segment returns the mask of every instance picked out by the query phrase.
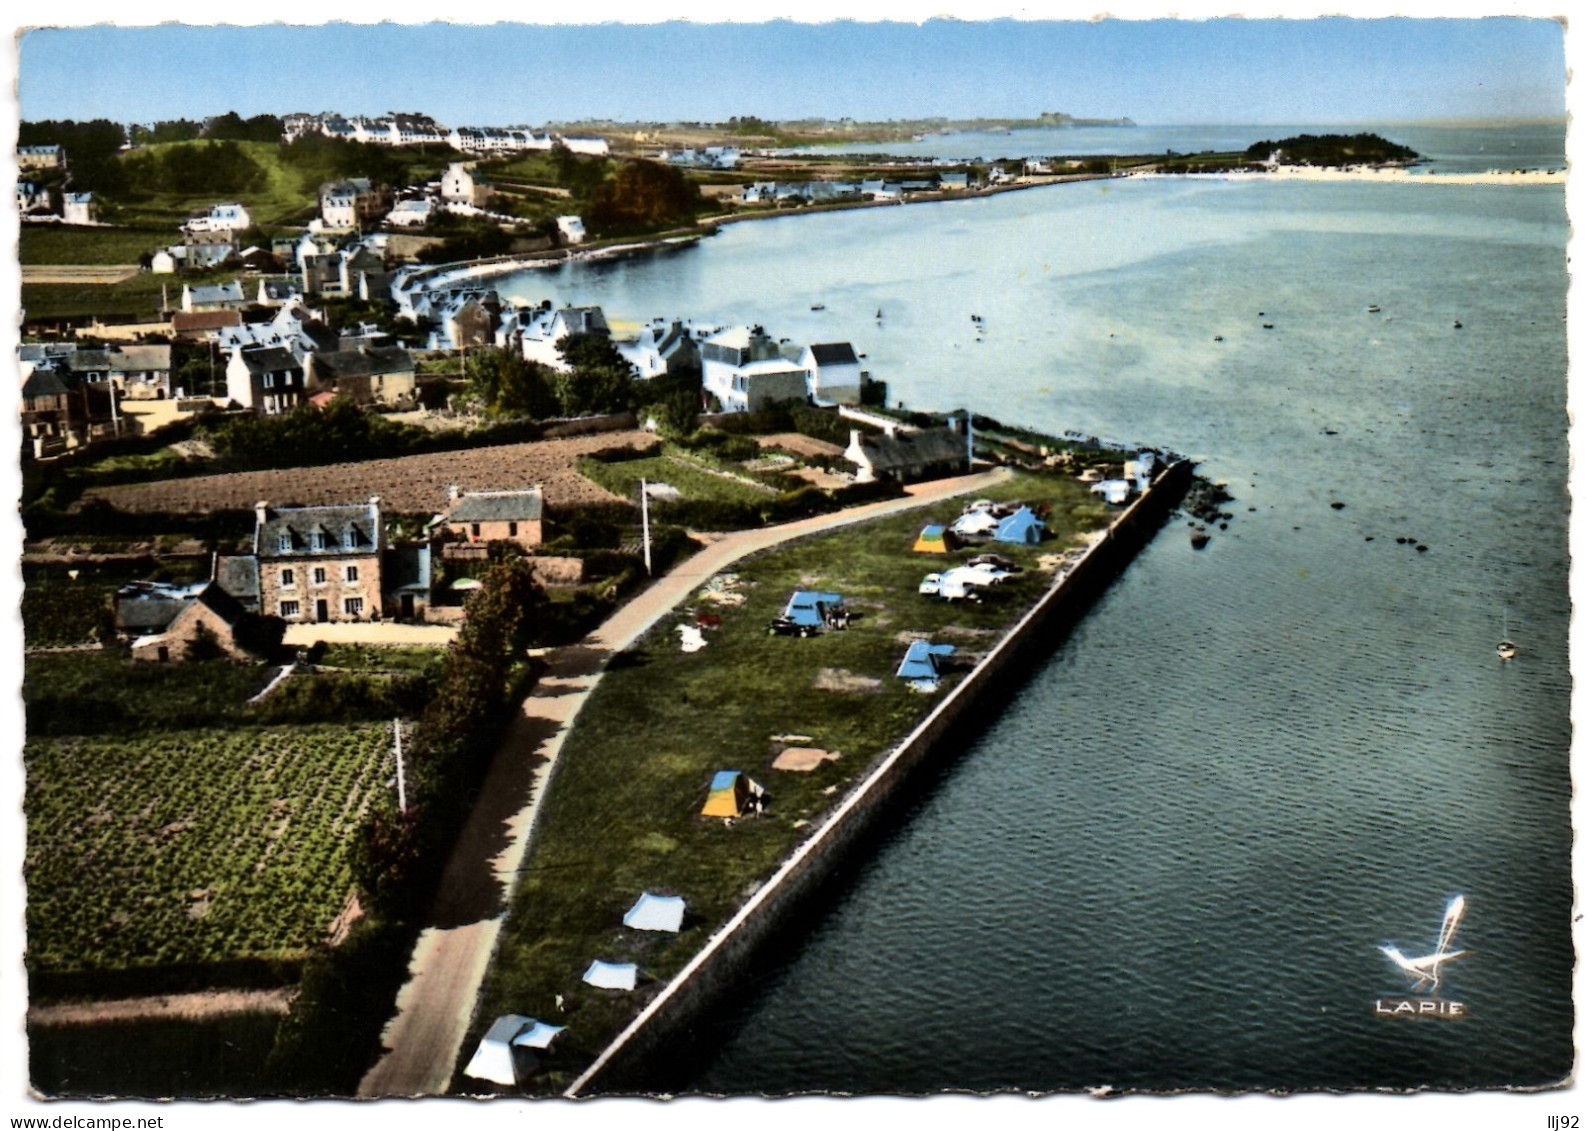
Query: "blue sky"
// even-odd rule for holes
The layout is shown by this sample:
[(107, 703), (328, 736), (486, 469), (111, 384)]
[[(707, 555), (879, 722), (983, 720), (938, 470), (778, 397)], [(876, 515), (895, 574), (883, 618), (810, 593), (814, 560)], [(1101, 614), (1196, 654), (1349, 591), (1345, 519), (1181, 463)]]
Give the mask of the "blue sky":
[(500, 124), (599, 117), (627, 120), (719, 120), (735, 114), (872, 118), (1027, 115), (1046, 110), (1155, 123), (1242, 122), (1323, 124), (1371, 120), (1558, 115), (1564, 110), (1565, 65), (1561, 27), (1547, 19), (1334, 19), (1304, 20), (1014, 22), (667, 24), (570, 26), (356, 25), (233, 27), (56, 28), (31, 31), (22, 38), (19, 80), (22, 117), (136, 120), (334, 109), (349, 113), (426, 111), (445, 123)]

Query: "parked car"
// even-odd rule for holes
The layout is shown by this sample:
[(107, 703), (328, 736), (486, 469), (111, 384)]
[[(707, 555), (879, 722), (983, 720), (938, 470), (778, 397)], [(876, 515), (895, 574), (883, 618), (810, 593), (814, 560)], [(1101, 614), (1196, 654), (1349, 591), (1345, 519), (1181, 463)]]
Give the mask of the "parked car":
[(947, 577), (964, 585), (985, 586), (1000, 585), (1012, 575), (1008, 572), (989, 567), (975, 567), (965, 566), (949, 571)]
[(989, 552), (976, 555), (968, 560), (967, 566), (973, 568), (994, 568), (1011, 574), (1022, 572), (1022, 568), (1009, 558), (1001, 554)]
[(799, 623), (789, 617), (779, 616), (770, 621), (768, 627), (768, 635), (782, 635), (808, 637), (816, 633), (818, 629), (810, 625)]
[(918, 594), (941, 597), (946, 600), (980, 600), (973, 586), (968, 586), (964, 579), (951, 572), (946, 574), (928, 574), (918, 586)]

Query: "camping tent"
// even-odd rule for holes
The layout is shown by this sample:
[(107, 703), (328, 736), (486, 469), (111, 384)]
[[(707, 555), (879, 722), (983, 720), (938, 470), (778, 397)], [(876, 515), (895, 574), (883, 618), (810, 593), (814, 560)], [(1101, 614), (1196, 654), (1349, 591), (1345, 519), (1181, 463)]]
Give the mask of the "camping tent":
[(934, 553), (947, 553), (955, 548), (955, 536), (942, 525), (930, 525), (922, 529), (913, 547), (913, 552)]
[(999, 525), (999, 519), (987, 509), (980, 509), (961, 515), (950, 527), (951, 532), (957, 535), (971, 537), (992, 535)]
[(948, 644), (934, 644), (925, 640), (918, 640), (911, 643), (897, 673), (898, 678), (914, 681), (937, 681), (939, 677), (939, 659), (955, 652), (955, 646)]
[(512, 1048), (516, 1038), (531, 1026), (540, 1024), (524, 1015), (508, 1014), (497, 1018), (487, 1031), (464, 1071), (464, 1075), (511, 1087), (517, 1084)]
[(531, 1018), (531, 1027), (511, 1040), (512, 1046), (543, 1050), (549, 1049), (554, 1038), (567, 1027), (555, 1026)]
[(723, 770), (713, 776), (706, 802), (701, 811), (701, 816), (732, 818), (741, 816), (752, 799), (762, 796), (763, 788), (739, 771)]
[(639, 930), (677, 932), (681, 927), (686, 905), (682, 897), (674, 896), (660, 896), (647, 892), (642, 894), (623, 918), (624, 925)]
[(791, 596), (784, 610), (784, 617), (800, 627), (823, 628), (835, 621), (842, 621), (844, 617), (843, 597), (839, 593), (797, 590)]
[(1000, 521), (995, 537), (996, 541), (1034, 545), (1039, 543), (1043, 535), (1045, 524), (1033, 514), (1029, 508), (1024, 507)]
[(583, 981), (595, 987), (629, 991), (635, 988), (638, 970), (635, 964), (613, 964), (594, 959), (583, 975)]

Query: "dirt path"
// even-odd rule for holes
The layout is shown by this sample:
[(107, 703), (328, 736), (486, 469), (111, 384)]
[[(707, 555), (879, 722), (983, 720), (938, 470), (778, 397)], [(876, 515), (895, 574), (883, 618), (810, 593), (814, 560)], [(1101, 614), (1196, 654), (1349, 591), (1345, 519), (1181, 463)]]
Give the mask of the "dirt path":
[(196, 1020), (242, 1013), (269, 1013), (283, 1015), (287, 1013), (293, 991), (290, 987), (267, 990), (220, 990), (29, 1008), (27, 1017), (29, 1025), (48, 1026), (91, 1025), (113, 1022), (153, 1020)]
[(744, 556), (793, 539), (984, 490), (1007, 477), (997, 470), (912, 486), (906, 496), (776, 527), (726, 534), (652, 584), (579, 643), (550, 653), (549, 667), (508, 728), (473, 811), (448, 862), (439, 895), (410, 960), (409, 979), (397, 996), (397, 1012), (381, 1035), (387, 1050), (361, 1081), (360, 1096), (429, 1095), (446, 1093), (528, 846), (548, 776), (573, 721), (597, 681), (608, 658), (622, 650), (725, 567)]

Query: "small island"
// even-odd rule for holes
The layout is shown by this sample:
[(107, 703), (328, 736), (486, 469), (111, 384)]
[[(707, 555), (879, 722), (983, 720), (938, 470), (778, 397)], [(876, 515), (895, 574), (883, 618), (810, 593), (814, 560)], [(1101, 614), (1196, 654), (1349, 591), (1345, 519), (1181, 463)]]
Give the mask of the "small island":
[(1337, 134), (1301, 134), (1276, 141), (1262, 140), (1248, 147), (1244, 156), (1250, 161), (1279, 165), (1305, 165), (1335, 167), (1365, 165), (1411, 164), (1421, 158), (1414, 149), (1391, 141), (1377, 134), (1365, 132), (1351, 135)]

